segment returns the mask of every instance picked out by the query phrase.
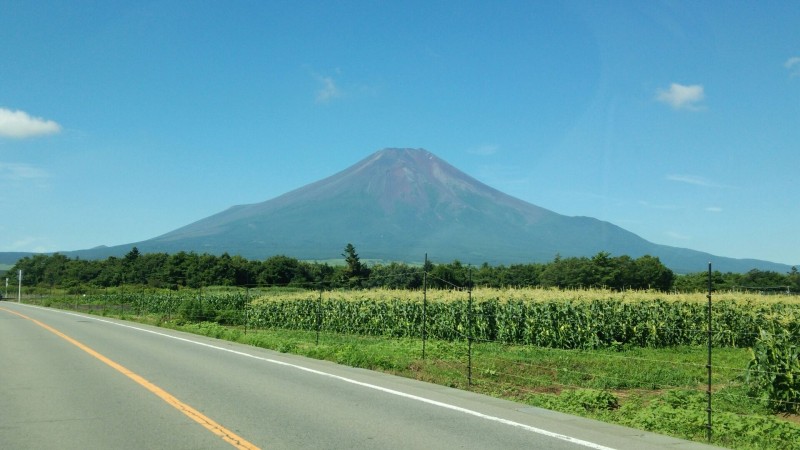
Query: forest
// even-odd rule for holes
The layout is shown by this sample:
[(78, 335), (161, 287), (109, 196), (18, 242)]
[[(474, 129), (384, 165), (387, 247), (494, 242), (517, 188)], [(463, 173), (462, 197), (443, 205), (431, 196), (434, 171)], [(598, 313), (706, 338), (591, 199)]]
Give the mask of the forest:
[[(362, 288), (419, 289), (426, 277), (427, 287), (447, 289), (474, 286), (498, 288), (507, 287), (549, 287), (566, 289), (603, 288), (614, 290), (702, 291), (708, 288), (708, 272), (678, 275), (663, 265), (657, 257), (646, 255), (635, 259), (625, 255), (615, 257), (603, 251), (591, 257), (556, 257), (550, 263), (469, 266), (457, 261), (442, 263), (427, 262), (424, 266), (393, 262), (368, 264), (362, 262), (353, 244), (347, 244), (342, 253), (344, 263), (304, 261), (282, 255), (273, 256), (264, 260), (249, 260), (240, 256), (201, 254), (190, 252), (142, 254), (135, 246), (123, 257), (110, 257), (104, 260), (73, 259), (61, 254), (39, 254), (21, 259), (4, 275), (15, 284), (18, 271), (22, 269), (24, 285), (45, 288), (61, 288), (73, 293), (80, 293), (88, 289), (132, 285), (173, 289), (212, 286), (288, 286), (307, 289)], [(756, 290), (762, 292), (800, 293), (800, 274), (794, 266), (788, 274), (753, 269), (745, 274), (712, 272), (712, 286), (713, 290)]]

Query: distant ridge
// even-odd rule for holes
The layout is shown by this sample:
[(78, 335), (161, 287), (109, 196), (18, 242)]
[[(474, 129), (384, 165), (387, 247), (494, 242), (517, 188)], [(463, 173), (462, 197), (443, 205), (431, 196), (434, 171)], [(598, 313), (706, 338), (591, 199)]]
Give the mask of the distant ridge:
[(374, 153), (341, 172), (261, 203), (234, 206), (224, 211), (149, 240), (122, 245), (66, 253), (84, 258), (100, 258), (124, 255), (134, 245), (143, 253), (190, 251), (215, 254), (238, 254), (249, 259), (261, 259), (280, 254), (306, 260), (339, 259), (345, 245), (353, 242), (363, 259), (419, 263), (427, 252), (431, 260), (439, 262), (459, 261), (474, 264), (509, 264), (553, 261), (555, 256), (592, 256), (601, 251), (637, 257), (647, 254), (658, 256), (665, 265), (680, 273), (703, 271), (710, 260), (719, 271), (744, 272), (753, 269), (787, 272), (791, 266), (757, 260), (724, 258), (692, 250), (654, 244), (613, 224), (588, 217), (568, 217), (505, 194), (467, 175), (426, 150), (389, 148)]
[(0, 252), (0, 265), (7, 265), (10, 267), (14, 265), (18, 260), (23, 258), (27, 256), (31, 256), (35, 254), (31, 252)]

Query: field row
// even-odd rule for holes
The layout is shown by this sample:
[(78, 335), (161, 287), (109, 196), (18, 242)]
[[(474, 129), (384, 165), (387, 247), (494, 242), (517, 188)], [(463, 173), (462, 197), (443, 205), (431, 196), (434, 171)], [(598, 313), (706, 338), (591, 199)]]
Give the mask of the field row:
[[(438, 291), (430, 292), (424, 301), (421, 291), (364, 291), (304, 292), (261, 294), (241, 290), (230, 292), (195, 291), (135, 293), (104, 293), (80, 298), (81, 303), (107, 307), (118, 304), (136, 314), (158, 314), (191, 322), (210, 321), (253, 328), (278, 328), (296, 330), (316, 330), (363, 335), (427, 338), (453, 341), (465, 339), (570, 349), (574, 348), (591, 349), (625, 346), (640, 347), (660, 347), (706, 344), (708, 337), (708, 306), (694, 298), (648, 298), (630, 293), (613, 295), (606, 291), (572, 291), (573, 297), (564, 297), (569, 291), (528, 290), (536, 294), (559, 293), (552, 300), (525, 294), (525, 290), (476, 293)], [(800, 335), (800, 304), (782, 301), (779, 297), (728, 295), (714, 300), (712, 311), (712, 340), (715, 346), (752, 347), (761, 330), (775, 332), (786, 330), (794, 335)]]

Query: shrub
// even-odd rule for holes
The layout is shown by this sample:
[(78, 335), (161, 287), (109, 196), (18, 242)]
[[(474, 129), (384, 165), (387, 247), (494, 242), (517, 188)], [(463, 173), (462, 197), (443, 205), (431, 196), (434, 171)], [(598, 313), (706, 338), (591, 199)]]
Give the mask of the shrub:
[(800, 412), (800, 348), (797, 343), (799, 337), (787, 330), (783, 329), (773, 334), (762, 329), (751, 351), (751, 360), (748, 365), (747, 380), (753, 394), (761, 398), (768, 408), (776, 412), (791, 413)]
[(216, 316), (216, 312), (211, 305), (199, 298), (187, 298), (182, 301), (179, 308), (179, 318), (186, 322), (200, 322), (212, 320)]

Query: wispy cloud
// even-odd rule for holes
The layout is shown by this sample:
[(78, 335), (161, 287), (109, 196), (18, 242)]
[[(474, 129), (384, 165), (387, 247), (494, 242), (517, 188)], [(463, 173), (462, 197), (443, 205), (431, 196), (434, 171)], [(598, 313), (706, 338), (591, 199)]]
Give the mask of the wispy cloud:
[(666, 180), (671, 181), (695, 185), (697, 186), (719, 188), (728, 188), (729, 186), (717, 183), (702, 177), (693, 175), (685, 175), (672, 174), (665, 176)]
[(50, 250), (42, 244), (43, 239), (38, 238), (34, 237), (27, 236), (18, 239), (10, 243), (9, 248), (12, 251), (46, 252)]
[(43, 180), (49, 177), (48, 173), (42, 169), (27, 164), (17, 163), (6, 163), (0, 162), (0, 180), (16, 182)]
[(327, 103), (343, 95), (342, 91), (332, 77), (328, 76), (317, 75), (316, 78), (321, 85), (316, 94), (316, 99), (317, 103)]
[(676, 83), (672, 83), (668, 89), (658, 89), (656, 99), (661, 102), (668, 104), (675, 109), (697, 110), (701, 109), (700, 103), (705, 97), (703, 85), (683, 85)]
[(691, 239), (691, 236), (685, 235), (676, 231), (674, 231), (670, 230), (665, 233), (669, 238), (676, 240), (681, 240), (685, 241)]
[(57, 123), (53, 121), (31, 116), (27, 113), (23, 111), (0, 108), (0, 136), (22, 139), (35, 136), (56, 133), (61, 130), (61, 126)]
[(796, 76), (800, 76), (800, 56), (793, 56), (788, 59), (784, 64), (785, 68), (790, 71), (790, 76), (794, 77)]
[(717, 213), (721, 213), (723, 210), (723, 208), (715, 206), (710, 206), (705, 208), (705, 210), (708, 212)]
[(645, 208), (663, 210), (677, 210), (682, 208), (675, 205), (667, 204), (654, 204), (644, 200), (640, 200), (638, 203)]
[(468, 150), (468, 153), (476, 155), (487, 156), (496, 154), (499, 150), (499, 145), (491, 144), (487, 144)]

